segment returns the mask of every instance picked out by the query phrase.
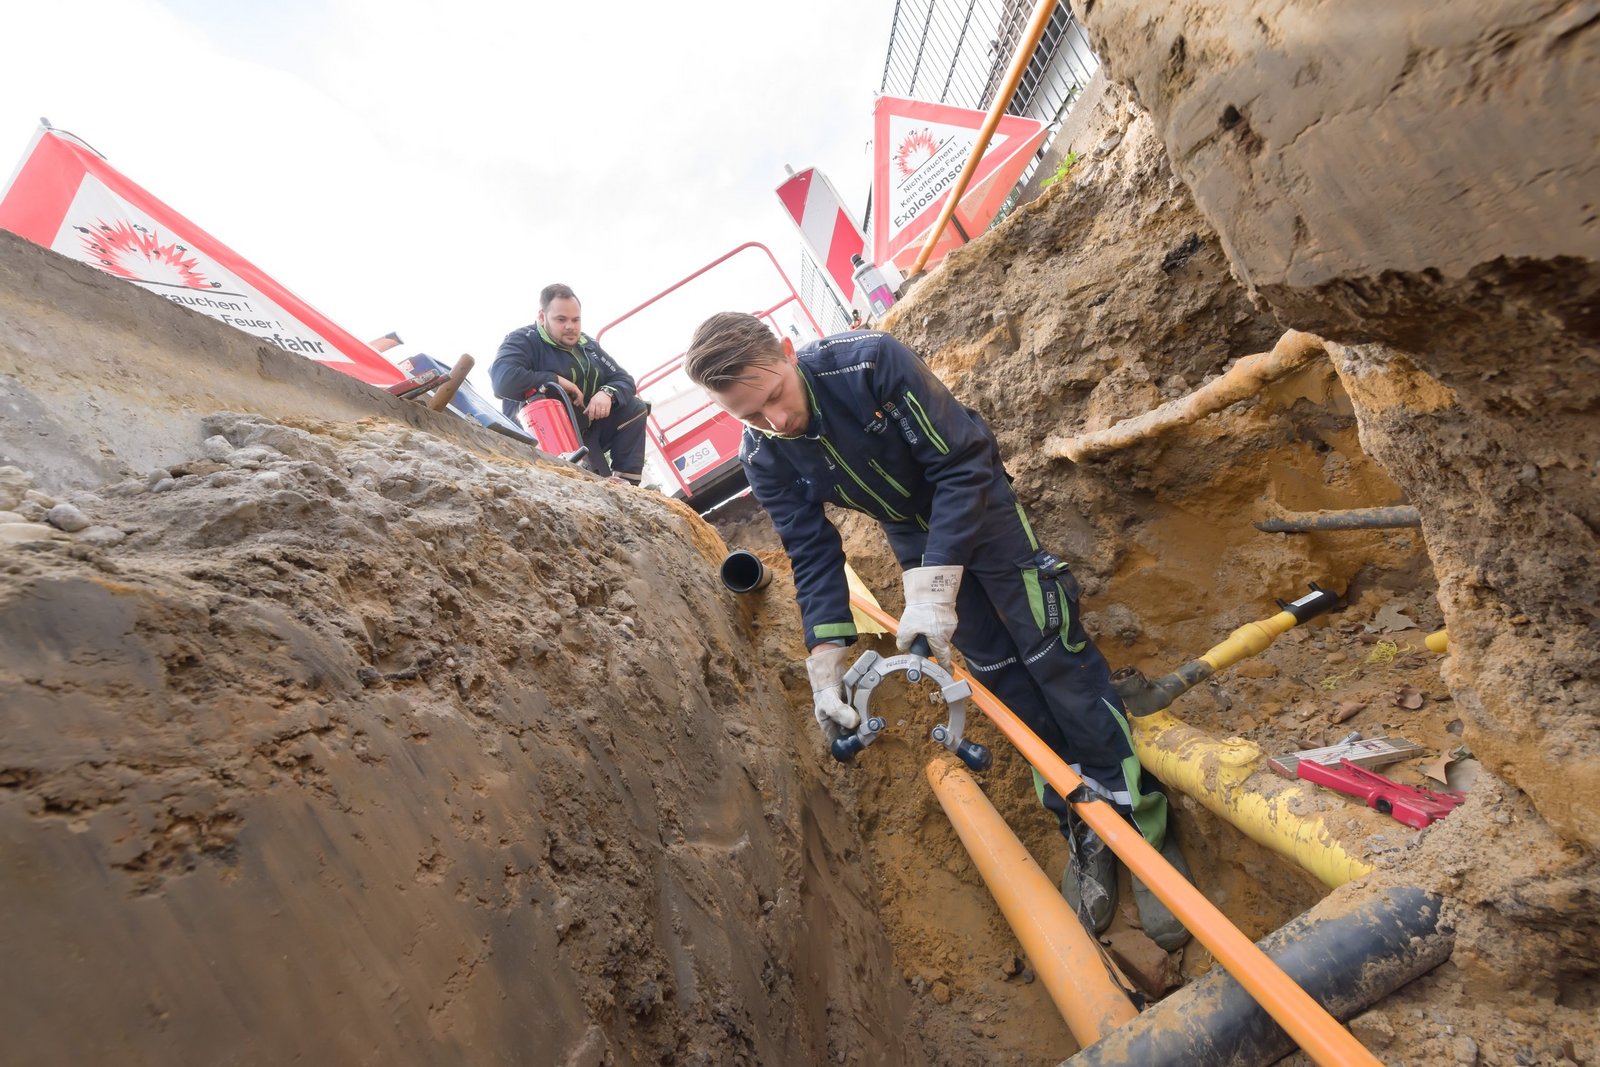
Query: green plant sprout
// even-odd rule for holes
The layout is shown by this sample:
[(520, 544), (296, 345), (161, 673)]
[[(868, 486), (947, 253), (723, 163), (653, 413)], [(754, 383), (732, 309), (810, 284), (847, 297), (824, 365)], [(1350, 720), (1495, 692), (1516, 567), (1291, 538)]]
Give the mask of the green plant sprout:
[(1041, 182), (1041, 188), (1047, 188), (1065, 179), (1073, 167), (1081, 158), (1076, 151), (1069, 150), (1059, 163), (1053, 175)]

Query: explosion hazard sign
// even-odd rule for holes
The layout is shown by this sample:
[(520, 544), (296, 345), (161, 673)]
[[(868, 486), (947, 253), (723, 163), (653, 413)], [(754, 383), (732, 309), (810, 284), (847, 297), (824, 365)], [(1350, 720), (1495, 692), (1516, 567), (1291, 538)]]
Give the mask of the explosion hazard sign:
[[(875, 165), (873, 195), (873, 259), (880, 264), (892, 261), (907, 274), (972, 150), (985, 117), (985, 112), (883, 95), (877, 99), (874, 114)], [(955, 218), (969, 236), (982, 232), (996, 215), (1048, 132), (1046, 124), (1029, 118), (1003, 116), (956, 211)], [(934, 250), (930, 264), (964, 242), (953, 224)]]

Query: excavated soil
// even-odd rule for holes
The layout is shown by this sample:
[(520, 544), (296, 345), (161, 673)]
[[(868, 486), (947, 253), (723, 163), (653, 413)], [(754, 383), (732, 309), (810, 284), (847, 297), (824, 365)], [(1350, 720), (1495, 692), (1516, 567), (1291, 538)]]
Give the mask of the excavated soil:
[[(705, 524), (660, 497), (533, 464), (490, 459), (390, 423), (288, 426), (259, 417), (219, 414), (192, 460), (71, 498), (93, 524), (75, 533), (18, 524), (0, 562), (0, 834), (4, 837), (5, 1063), (368, 1062), (684, 1063), (927, 1062), (859, 864), (854, 827), (831, 799), (772, 670), (754, 657), (736, 605), (714, 580), (723, 546)], [(7, 467), (17, 508), (56, 504)]]
[[(75, 432), (47, 469), (0, 468), (0, 921), (1, 1063), (45, 1063), (1056, 1064), (1076, 1047), (924, 781), (937, 708), (900, 684), (875, 693), (890, 733), (849, 767), (829, 760), (813, 723), (789, 568), (766, 517), (741, 500), (704, 522), (660, 497), (395, 421), (199, 413), (188, 378), (158, 425), (178, 442)], [(1373, 873), (1333, 891), (1177, 795), (1173, 823), (1198, 885), (1248, 936), (1393, 883), (1439, 892), (1456, 935), (1453, 959), (1353, 1020), (1351, 1029), (1387, 1064), (1600, 1063), (1600, 926), (1588, 777), (1593, 765), (1593, 320), (1545, 264), (1390, 265), (1380, 239), (1339, 241), (1334, 206), (1292, 225), (1276, 207), (1308, 184), (1251, 160), (1337, 157), (1339, 123), (1281, 144), (1263, 99), (1214, 138), (1193, 138), (1186, 94), (1231, 89), (1206, 66), (1249, 49), (1215, 39), (1203, 5), (1169, 5), (1146, 20), (1133, 3), (1082, 12), (1113, 77), (1141, 90), (1108, 94), (1103, 137), (1065, 180), (922, 280), (886, 323), (993, 425), (1033, 524), (1083, 581), (1087, 622), (1112, 663), (1159, 675), (1319, 581), (1349, 602), (1181, 698), (1172, 710), (1192, 726), (1278, 754), (1361, 734), (1408, 738), (1427, 754), (1387, 769), (1401, 781), (1466, 790), (1462, 808), (1418, 832), (1327, 792), (1306, 803)], [(0, 241), (0, 259), (19, 290), (0, 309), (0, 357), (19, 367), (48, 339), (130, 365), (117, 417), (135, 418), (147, 348), (213, 352), (231, 396), (316, 385), (210, 323), (141, 291), (111, 296), (90, 269)], [(1287, 325), (1326, 331), (1330, 356), (1227, 411), (1080, 465), (1052, 458), (1048, 441), (1104, 427), (1192, 391), (1241, 355), (1268, 350)], [(981, 718), (969, 731), (996, 754), (983, 789), (1053, 879), (1066, 851), (1021, 759)], [(1278, 513), (1416, 504), (1422, 528), (1283, 536), (1253, 526)], [(1540, 46), (1559, 59), (1596, 24), (1548, 5), (1476, 62), (1515, 66)], [(897, 568), (874, 524), (839, 513), (850, 561), (890, 611), (900, 608)], [(776, 574), (764, 593), (735, 598), (715, 582), (724, 542), (756, 549)], [(1393, 90), (1412, 108), (1452, 55), (1444, 45), (1409, 56)], [(1429, 255), (1469, 248), (1424, 217), (1405, 220)], [(37, 412), (6, 430), (57, 442), (59, 427)], [(1180, 979), (1215, 966), (1194, 943), (1172, 959)], [(128, 457), (158, 447), (179, 457), (150, 472)], [(1498, 375), (1493, 359), (1532, 367), (1534, 386)], [(1421, 637), (1448, 625), (1451, 653), (1426, 652)], [(1113, 933), (1137, 928), (1125, 886)], [(1339, 81), (1306, 67), (1293, 93)], [(1591, 286), (1593, 260), (1570, 261), (1568, 277)], [(1263, 41), (1287, 14), (1260, 4)]]

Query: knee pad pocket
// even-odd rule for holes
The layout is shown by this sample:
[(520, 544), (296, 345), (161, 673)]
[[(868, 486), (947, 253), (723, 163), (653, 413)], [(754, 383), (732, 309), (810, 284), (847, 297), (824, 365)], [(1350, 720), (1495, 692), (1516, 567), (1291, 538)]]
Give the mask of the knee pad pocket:
[(1066, 563), (1047, 550), (1041, 549), (1020, 569), (1035, 622), (1043, 635), (1058, 635), (1069, 652), (1080, 653), (1087, 643), (1087, 635), (1082, 625), (1078, 605), (1082, 588)]

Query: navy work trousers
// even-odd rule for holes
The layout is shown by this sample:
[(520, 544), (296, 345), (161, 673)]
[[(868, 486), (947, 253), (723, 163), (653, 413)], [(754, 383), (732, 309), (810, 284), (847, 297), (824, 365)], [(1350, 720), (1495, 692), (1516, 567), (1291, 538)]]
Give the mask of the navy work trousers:
[[(1146, 788), (1141, 768), (1133, 752), (1125, 711), (1111, 684), (1109, 665), (1084, 629), (1078, 607), (1079, 585), (1064, 563), (1040, 547), (1022, 509), (1008, 490), (998, 492), (984, 519), (976, 551), (966, 567), (957, 598), (958, 623), (953, 640), (974, 677), (992, 691), (1099, 794), (1131, 818), (1151, 844), (1158, 847), (1165, 836), (1166, 799), (1157, 786)], [(885, 531), (903, 569), (920, 566), (928, 534), (913, 524), (885, 524)], [(1069, 834), (1068, 805), (1047, 783), (1042, 800), (1058, 819), (1064, 836)]]
[(645, 456), (645, 418), (649, 411), (649, 405), (635, 396), (628, 405), (614, 404), (612, 412), (605, 418), (590, 423), (583, 434), (583, 443), (589, 450), (583, 461), (584, 467), (604, 477), (614, 472), (637, 482), (642, 474)]

